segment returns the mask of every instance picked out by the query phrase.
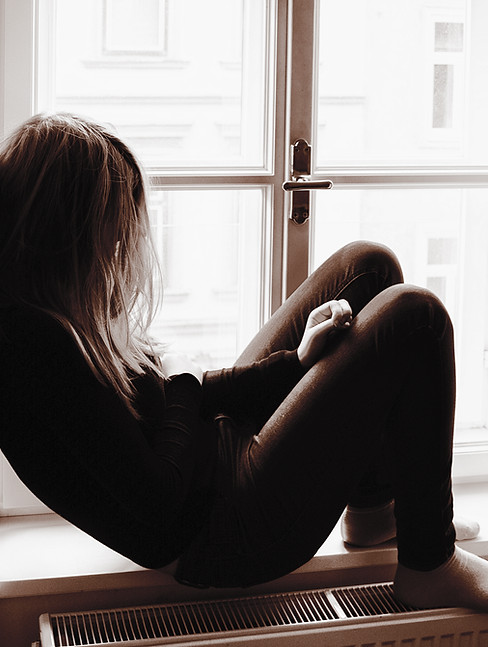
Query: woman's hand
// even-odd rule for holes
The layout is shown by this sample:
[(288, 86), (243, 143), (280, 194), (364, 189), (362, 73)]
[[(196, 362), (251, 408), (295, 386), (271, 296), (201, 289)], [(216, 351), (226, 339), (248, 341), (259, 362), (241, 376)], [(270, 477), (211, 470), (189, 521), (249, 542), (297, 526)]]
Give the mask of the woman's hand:
[(162, 363), (162, 369), (166, 378), (170, 378), (180, 374), (190, 374), (196, 377), (198, 381), (202, 384), (203, 376), (202, 368), (185, 355), (177, 353), (164, 353), (161, 361)]
[(316, 308), (309, 315), (301, 342), (297, 350), (298, 358), (302, 366), (307, 369), (314, 365), (321, 355), (325, 346), (327, 338), (333, 330), (346, 329), (350, 326), (352, 318), (352, 310), (349, 304), (346, 300), (342, 299), (327, 302)]

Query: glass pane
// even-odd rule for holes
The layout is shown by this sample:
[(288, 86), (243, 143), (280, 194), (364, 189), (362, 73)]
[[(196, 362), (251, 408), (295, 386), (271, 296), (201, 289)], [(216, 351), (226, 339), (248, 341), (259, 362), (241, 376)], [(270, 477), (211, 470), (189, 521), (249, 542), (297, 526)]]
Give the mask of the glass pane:
[(484, 25), (488, 24), (488, 3), (484, 0), (442, 0), (434, 5), (426, 0), (413, 0), (406, 2), (387, 2), (379, 0), (320, 0), (319, 55), (316, 128), (317, 165), (319, 169), (337, 165), (371, 165), (452, 164), (456, 163), (487, 164), (486, 143), (488, 135), (486, 82), (488, 51)]
[(454, 79), (454, 65), (439, 65), (434, 65), (433, 110), (433, 117), (432, 126), (435, 128), (451, 128), (453, 123), (453, 111)]
[(163, 280), (163, 302), (160, 314), (153, 326), (152, 333), (158, 340), (171, 344), (170, 350), (189, 354), (205, 369), (231, 366), (239, 353), (259, 329), (262, 315), (260, 309), (263, 279), (262, 242), (264, 191), (260, 189), (229, 190), (153, 190), (151, 197), (150, 210), (155, 241), (162, 266)]
[(394, 190), (334, 191), (322, 192), (317, 196), (316, 213), (313, 223), (313, 267), (317, 266), (337, 249), (350, 241), (364, 239), (386, 244), (396, 253), (403, 267), (406, 282), (426, 287), (436, 293), (446, 306), (454, 323), (457, 367), (457, 429), (487, 428), (486, 394), (488, 385), (485, 361), (486, 333), (488, 329), (488, 221), (488, 191), (480, 189), (412, 190)]
[(463, 51), (464, 23), (435, 22), (435, 51)]
[(269, 108), (273, 103), (273, 53), (267, 46), (274, 28), (270, 16), (274, 16), (274, 0), (176, 0), (83, 0), (57, 0), (53, 45), (47, 28), (41, 33), (52, 56), (46, 58), (40, 78), (49, 77), (50, 92), (41, 87), (40, 109), (76, 112), (114, 125), (121, 136), (129, 142), (146, 165), (155, 167), (184, 168), (268, 168), (271, 157), (270, 127), (273, 117)]

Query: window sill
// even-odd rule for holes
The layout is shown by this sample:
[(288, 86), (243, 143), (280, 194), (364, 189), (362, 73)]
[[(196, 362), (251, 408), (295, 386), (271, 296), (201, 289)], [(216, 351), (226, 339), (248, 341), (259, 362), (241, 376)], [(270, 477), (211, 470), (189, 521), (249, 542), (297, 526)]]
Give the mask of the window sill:
[[(0, 599), (34, 596), (47, 596), (77, 592), (131, 590), (136, 604), (138, 590), (157, 587), (161, 594), (166, 590), (165, 598), (171, 599), (172, 592), (181, 600), (185, 591), (188, 597), (197, 597), (198, 590), (182, 587), (167, 572), (146, 570), (102, 545), (54, 514), (17, 517), (6, 517), (0, 520)], [(281, 580), (254, 588), (253, 590), (285, 589), (291, 586), (333, 586), (392, 579), (396, 560), (396, 547), (394, 541), (369, 549), (346, 547), (342, 541), (338, 525), (312, 560)], [(488, 483), (459, 484), (455, 486), (455, 504), (456, 514), (478, 519), (482, 531), (476, 540), (461, 542), (464, 548), (488, 558)], [(219, 591), (209, 589), (212, 595), (219, 595)], [(199, 596), (209, 597), (203, 590)]]

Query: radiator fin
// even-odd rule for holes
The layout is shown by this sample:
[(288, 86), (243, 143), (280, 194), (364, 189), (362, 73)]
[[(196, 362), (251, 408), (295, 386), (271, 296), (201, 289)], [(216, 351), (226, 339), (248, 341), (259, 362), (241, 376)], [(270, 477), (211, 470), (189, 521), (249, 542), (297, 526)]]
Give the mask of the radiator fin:
[(120, 645), (163, 638), (194, 636), (271, 627), (297, 626), (317, 622), (408, 612), (415, 610), (398, 603), (394, 598), (391, 583), (334, 589), (324, 589), (239, 598), (225, 600), (192, 602), (64, 614), (49, 614), (49, 620), (53, 647), (83, 647), (93, 645)]

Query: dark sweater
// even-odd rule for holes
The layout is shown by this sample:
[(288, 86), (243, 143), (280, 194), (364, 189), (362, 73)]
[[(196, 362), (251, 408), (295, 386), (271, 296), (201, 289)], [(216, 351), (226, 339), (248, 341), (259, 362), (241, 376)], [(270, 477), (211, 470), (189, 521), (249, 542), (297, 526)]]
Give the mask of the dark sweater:
[(216, 442), (212, 418), (217, 412), (243, 417), (250, 411), (262, 418), (270, 414), (266, 385), (271, 380), (286, 395), (302, 374), (295, 351), (282, 351), (250, 366), (207, 372), (203, 388), (193, 376), (184, 374), (165, 382), (151, 374), (136, 378), (137, 397), (134, 404), (142, 420), (136, 420), (111, 387), (103, 385), (95, 378), (74, 340), (59, 323), (43, 313), (16, 307), (0, 307), (0, 314), (0, 447), (22, 481), (49, 507), (100, 541), (144, 566), (160, 567), (178, 557), (195, 535), (212, 505), (211, 478)]

